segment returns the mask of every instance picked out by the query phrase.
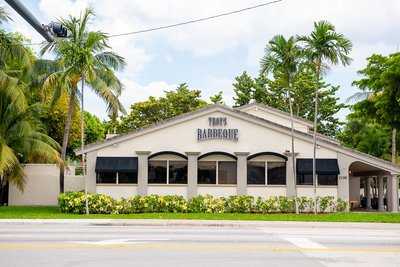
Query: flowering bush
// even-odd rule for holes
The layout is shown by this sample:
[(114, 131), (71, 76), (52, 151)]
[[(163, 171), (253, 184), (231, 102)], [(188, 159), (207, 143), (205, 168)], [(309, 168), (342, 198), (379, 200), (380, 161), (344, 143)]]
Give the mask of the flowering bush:
[[(314, 199), (307, 197), (298, 197), (295, 199), (282, 196), (266, 198), (247, 196), (214, 197), (210, 195), (201, 196), (197, 196), (187, 200), (184, 197), (175, 195), (161, 196), (157, 195), (139, 196), (133, 196), (129, 198), (123, 198), (116, 200), (109, 196), (102, 194), (87, 194), (89, 213), (100, 214), (120, 214), (165, 212), (182, 213), (186, 212), (195, 213), (268, 213), (278, 212), (289, 213), (295, 211), (295, 205), (296, 201), (300, 212), (309, 212), (313, 210), (314, 204)], [(84, 192), (67, 192), (60, 195), (58, 199), (60, 210), (65, 213), (85, 214), (85, 196)], [(318, 211), (323, 212), (346, 211), (348, 207), (348, 203), (340, 199), (335, 200), (334, 197), (327, 196), (317, 198)]]
[(258, 197), (255, 204), (254, 211), (254, 212), (261, 213), (269, 213), (276, 212), (280, 209), (279, 208), (278, 198), (274, 197), (272, 197), (265, 199)]
[(227, 198), (225, 198), (225, 212), (238, 213), (249, 213), (253, 211), (254, 203), (254, 196), (241, 195), (239, 196), (231, 196)]

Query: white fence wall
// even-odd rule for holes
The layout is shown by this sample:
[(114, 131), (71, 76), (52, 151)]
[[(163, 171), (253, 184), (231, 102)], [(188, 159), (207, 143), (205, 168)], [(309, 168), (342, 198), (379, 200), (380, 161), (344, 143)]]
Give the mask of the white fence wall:
[[(22, 192), (13, 184), (9, 184), (9, 205), (57, 205), (57, 198), (59, 194), (59, 168), (53, 164), (28, 164), (24, 166), (25, 178), (26, 183), (24, 187), (24, 191)], [(65, 191), (78, 191), (84, 189), (84, 180), (83, 176), (74, 176), (74, 167), (70, 167), (66, 172), (65, 179)]]

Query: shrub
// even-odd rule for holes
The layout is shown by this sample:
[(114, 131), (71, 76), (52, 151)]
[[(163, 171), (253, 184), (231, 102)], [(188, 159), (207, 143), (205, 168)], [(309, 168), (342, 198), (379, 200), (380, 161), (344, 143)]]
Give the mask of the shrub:
[(271, 197), (267, 199), (264, 199), (260, 197), (258, 197), (256, 201), (254, 211), (260, 213), (267, 213), (276, 212), (280, 209), (279, 208), (278, 198), (274, 197)]
[(298, 209), (300, 213), (303, 212), (308, 212), (312, 211), (314, 206), (314, 202), (313, 198), (308, 197), (304, 196), (300, 197), (298, 197), (296, 198), (298, 206)]
[[(90, 213), (99, 214), (118, 214), (167, 212), (180, 213), (188, 212), (195, 213), (221, 213), (225, 212), (236, 213), (263, 213), (282, 212), (287, 213), (295, 211), (295, 199), (282, 196), (278, 197), (272, 197), (265, 199), (259, 197), (255, 199), (251, 196), (246, 196), (214, 197), (210, 195), (201, 196), (197, 196), (187, 200), (181, 196), (173, 195), (161, 196), (157, 195), (137, 196), (116, 200), (109, 196), (102, 194), (88, 194), (88, 204)], [(84, 192), (68, 192), (59, 195), (58, 199), (60, 210), (65, 213), (85, 214), (85, 196)], [(336, 200), (332, 197), (318, 197), (319, 212), (346, 211), (348, 207), (348, 203), (340, 199)], [(313, 198), (305, 197), (297, 197), (296, 199), (298, 206), (300, 212), (312, 211), (314, 204)]]
[(253, 211), (254, 203), (254, 196), (241, 195), (239, 196), (231, 196), (227, 198), (225, 198), (225, 210), (226, 212), (235, 213), (249, 213)]
[(327, 196), (323, 197), (318, 197), (317, 200), (318, 205), (319, 209), (319, 212), (330, 212), (334, 210), (335, 198), (332, 196)]
[(338, 200), (337, 198), (336, 205), (336, 211), (341, 212), (347, 211), (348, 207), (348, 202), (339, 198)]
[(166, 196), (162, 197), (163, 205), (163, 212), (171, 212), (175, 213), (182, 212), (187, 212), (188, 208), (188, 204), (186, 200), (185, 200), (183, 196), (171, 195)]
[(279, 196), (278, 200), (279, 210), (280, 211), (284, 213), (294, 212), (295, 210), (295, 202), (293, 198), (283, 197), (285, 196)]

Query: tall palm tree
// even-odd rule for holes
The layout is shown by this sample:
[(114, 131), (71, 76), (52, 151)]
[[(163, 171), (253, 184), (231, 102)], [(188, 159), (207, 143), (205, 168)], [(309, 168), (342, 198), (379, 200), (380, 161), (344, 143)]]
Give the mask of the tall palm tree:
[[(261, 61), (261, 75), (272, 74), (281, 77), (281, 79), (287, 92), (287, 96), (289, 105), (291, 128), (291, 149), (293, 173), (294, 180), (296, 178), (296, 167), (294, 137), (293, 107), (292, 102), (292, 93), (293, 89), (292, 86), (293, 78), (299, 69), (302, 62), (302, 49), (297, 45), (295, 37), (290, 37), (287, 41), (283, 35), (277, 35), (268, 43), (265, 49), (265, 54)], [(296, 186), (296, 182), (294, 182), (294, 187)], [(297, 210), (297, 204), (296, 206), (296, 212)]]
[[(341, 64), (344, 66), (349, 65), (351, 61), (350, 54), (352, 47), (352, 42), (342, 34), (336, 32), (334, 25), (326, 21), (321, 21), (317, 22), (314, 22), (314, 29), (309, 36), (298, 36), (298, 41), (304, 43), (304, 49), (309, 60), (313, 66), (316, 73), (317, 82), (320, 81), (323, 71), (327, 69), (329, 65), (336, 65)], [(313, 173), (314, 195), (316, 200), (316, 148), (317, 146), (316, 139), (318, 123), (318, 93), (319, 87), (315, 91), (315, 104), (313, 132)], [(316, 204), (315, 206), (315, 213), (316, 211)]]
[[(43, 48), (41, 54), (51, 52), (55, 54), (59, 69), (49, 75), (42, 85), (45, 90), (50, 88), (54, 89), (53, 103), (59, 98), (63, 90), (69, 94), (69, 104), (66, 122), (65, 124), (61, 155), (62, 160), (65, 160), (72, 117), (76, 105), (79, 101), (79, 97), (83, 97), (82, 90), (86, 83), (96, 94), (106, 102), (108, 106), (107, 110), (111, 113), (126, 112), (118, 99), (123, 87), (121, 83), (114, 72), (120, 70), (125, 64), (124, 59), (120, 56), (110, 50), (108, 43), (108, 37), (105, 33), (98, 31), (91, 31), (87, 30), (89, 18), (94, 14), (91, 9), (87, 9), (78, 17), (71, 17), (60, 20), (61, 24), (67, 29), (69, 35), (65, 38), (57, 38), (52, 42), (46, 44)], [(64, 161), (60, 166), (60, 192), (64, 192)], [(78, 90), (78, 85), (80, 81), (82, 85), (81, 91)]]
[(59, 144), (51, 138), (41, 132), (39, 127), (40, 123), (37, 114), (40, 108), (39, 104), (28, 106), (24, 93), (18, 83), (13, 79), (8, 79), (3, 76), (0, 80), (0, 181), (0, 202), (3, 198), (5, 185), (9, 182), (16, 184), (19, 189), (23, 191), (24, 181), (23, 163), (34, 161), (45, 162), (59, 162)]

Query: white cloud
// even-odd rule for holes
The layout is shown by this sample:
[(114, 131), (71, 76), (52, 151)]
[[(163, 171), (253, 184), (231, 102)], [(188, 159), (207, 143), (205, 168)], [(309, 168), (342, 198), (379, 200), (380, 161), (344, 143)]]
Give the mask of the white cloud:
[[(342, 99), (351, 94), (355, 89), (351, 87), (351, 81), (357, 77), (356, 73), (365, 63), (365, 58), (373, 52), (385, 54), (394, 51), (400, 43), (396, 34), (400, 22), (397, 18), (400, 11), (400, 1), (392, 0), (333, 0), (285, 0), (277, 4), (242, 13), (205, 22), (140, 35), (111, 38), (112, 48), (127, 59), (128, 65), (125, 71), (120, 75), (129, 91), (133, 86), (136, 90), (134, 95), (158, 95), (163, 92), (158, 89), (169, 84), (146, 83), (142, 86), (132, 81), (145, 74), (147, 80), (165, 80), (151, 73), (150, 65), (160, 56), (172, 66), (183, 66), (173, 64), (179, 61), (178, 55), (184, 55), (193, 60), (187, 63), (195, 66), (197, 60), (217, 59), (222, 60), (226, 57), (238, 58), (236, 74), (247, 69), (256, 74), (266, 42), (277, 34), (291, 35), (309, 33), (312, 29), (314, 21), (323, 19), (332, 22), (339, 31), (351, 39), (354, 44), (352, 56), (354, 60), (350, 67), (335, 67), (328, 75), (329, 80), (341, 85), (340, 95)], [(199, 1), (161, 0), (143, 1), (121, 0), (117, 1), (107, 0), (40, 0), (38, 7), (43, 21), (50, 21), (70, 14), (77, 15), (85, 6), (93, 6), (97, 16), (91, 27), (110, 33), (122, 33), (181, 22), (262, 3), (262, 0), (209, 0)], [(188, 80), (189, 84), (201, 83), (215, 91), (206, 88), (203, 94), (206, 98), (222, 88), (225, 94), (225, 101), (229, 103), (233, 93), (231, 85), (233, 78), (222, 72), (218, 78), (214, 73), (205, 78), (199, 77), (197, 81)], [(13, 27), (30, 37), (35, 41), (43, 39), (18, 17)], [(161, 46), (166, 47), (164, 56), (154, 49)], [(146, 87), (146, 93), (136, 93), (142, 92)], [(176, 72), (183, 71), (176, 68)]]

